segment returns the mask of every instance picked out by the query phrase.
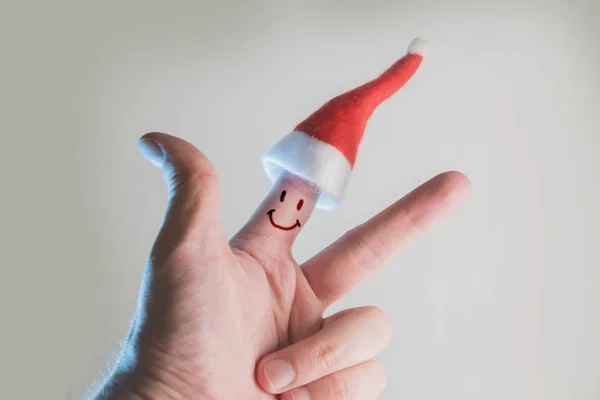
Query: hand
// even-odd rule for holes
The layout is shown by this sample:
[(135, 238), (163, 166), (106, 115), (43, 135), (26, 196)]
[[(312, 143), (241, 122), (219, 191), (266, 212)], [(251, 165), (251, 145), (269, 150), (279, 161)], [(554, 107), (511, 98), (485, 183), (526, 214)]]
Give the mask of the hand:
[(303, 265), (297, 265), (291, 254), (292, 244), (311, 214), (318, 196), (318, 189), (295, 176), (285, 175), (276, 184), (247, 224), (227, 243), (219, 219), (219, 193), (217, 176), (210, 162), (191, 144), (167, 134), (151, 133), (142, 138), (139, 145), (147, 159), (161, 168), (169, 190), (169, 201), (163, 225), (152, 249), (142, 286), (136, 315), (114, 373), (97, 399), (172, 399), (263, 400), (279, 398), (285, 400), (376, 399), (385, 387), (385, 376), (382, 367), (373, 359), (390, 340), (391, 328), (385, 313), (372, 306), (345, 310), (327, 318), (322, 317), (326, 308), (372, 276), (386, 259), (438, 220), (463, 198), (470, 185), (461, 173), (451, 172), (438, 175), (365, 223), (353, 229)]

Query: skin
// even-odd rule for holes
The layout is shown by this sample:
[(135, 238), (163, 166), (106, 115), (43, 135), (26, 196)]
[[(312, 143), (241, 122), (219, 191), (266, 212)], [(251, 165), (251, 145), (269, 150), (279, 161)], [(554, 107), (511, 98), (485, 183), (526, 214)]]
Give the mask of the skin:
[[(268, 216), (271, 223), (275, 228), (286, 231), (302, 227), (300, 222), (299, 219), (296, 219), (294, 224), (290, 226), (282, 226), (275, 222), (274, 218), (274, 214), (277, 209), (272, 209), (267, 212), (267, 216)], [(287, 192), (286, 190), (283, 190), (280, 195), (280, 202), (284, 203)], [(299, 212), (304, 203), (304, 199), (300, 199), (296, 208)], [(277, 185), (280, 186), (282, 185)]]
[(366, 400), (378, 398), (384, 389), (386, 378), (382, 366), (372, 359), (389, 343), (391, 335), (390, 321), (382, 310), (371, 306), (348, 309), (323, 319), (326, 308), (372, 276), (388, 258), (445, 215), (464, 198), (469, 188), (468, 180), (459, 172), (449, 172), (436, 176), (368, 221), (356, 227), (301, 266), (295, 262), (291, 250), (295, 239), (310, 217), (318, 197), (318, 189), (297, 177), (286, 175), (277, 182), (245, 226), (229, 242), (224, 236), (220, 221), (218, 178), (210, 162), (191, 144), (167, 134), (151, 133), (141, 138), (140, 148), (147, 159), (162, 170), (169, 192), (169, 200), (163, 225), (152, 248), (143, 282), (135, 318), (114, 372), (97, 394), (95, 399), (144, 400), (164, 399), (317, 400)]

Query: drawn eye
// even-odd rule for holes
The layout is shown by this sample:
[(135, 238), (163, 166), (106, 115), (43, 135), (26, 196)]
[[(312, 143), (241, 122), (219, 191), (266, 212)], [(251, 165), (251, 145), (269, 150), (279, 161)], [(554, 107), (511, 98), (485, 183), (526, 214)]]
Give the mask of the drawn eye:
[(301, 201), (300, 199), (297, 205), (297, 209), (298, 211), (301, 210), (302, 207), (304, 202), (302, 198)]
[(285, 198), (286, 194), (286, 193), (285, 189), (284, 192), (283, 190), (280, 196), (280, 201), (283, 202)]

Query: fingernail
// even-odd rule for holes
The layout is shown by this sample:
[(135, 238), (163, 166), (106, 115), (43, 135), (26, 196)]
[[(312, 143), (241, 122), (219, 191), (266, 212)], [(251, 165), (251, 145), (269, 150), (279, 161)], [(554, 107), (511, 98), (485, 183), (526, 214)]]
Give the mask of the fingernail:
[(140, 139), (138, 142), (138, 146), (142, 154), (146, 160), (158, 168), (162, 168), (164, 161), (164, 154), (162, 148), (158, 144), (153, 141), (149, 139)]
[(281, 360), (273, 360), (266, 363), (264, 371), (266, 378), (270, 385), (273, 390), (277, 391), (291, 383), (295, 377), (295, 373), (293, 367), (287, 361)]
[(300, 387), (295, 389), (290, 392), (291, 398), (293, 400), (309, 400), (311, 399), (309, 391), (305, 388), (304, 387)]

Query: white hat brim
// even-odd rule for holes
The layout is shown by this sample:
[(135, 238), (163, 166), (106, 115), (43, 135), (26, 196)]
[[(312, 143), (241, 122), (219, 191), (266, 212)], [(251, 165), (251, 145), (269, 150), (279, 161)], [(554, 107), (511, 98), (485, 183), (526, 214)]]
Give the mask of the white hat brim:
[(272, 183), (275, 183), (282, 173), (286, 171), (296, 175), (318, 186), (321, 191), (316, 207), (325, 210), (331, 210), (337, 208), (341, 202), (350, 178), (352, 167), (346, 157), (334, 146), (299, 131), (293, 131), (281, 139), (264, 154), (262, 161), (265, 171)]

